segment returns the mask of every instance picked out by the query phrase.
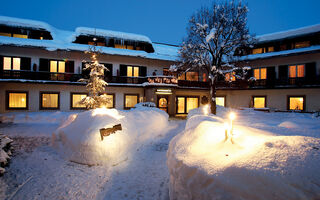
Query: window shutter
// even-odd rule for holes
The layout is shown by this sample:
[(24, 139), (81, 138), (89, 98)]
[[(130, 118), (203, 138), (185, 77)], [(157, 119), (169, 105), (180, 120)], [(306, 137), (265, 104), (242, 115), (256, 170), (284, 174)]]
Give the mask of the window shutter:
[(249, 79), (253, 76), (253, 71), (254, 70), (250, 69), (248, 70), (247, 71), (246, 78)]
[(49, 59), (46, 59), (40, 58), (39, 67), (39, 71), (45, 71), (49, 72)]
[(90, 70), (89, 69), (85, 70), (85, 64), (87, 63), (83, 62), (82, 63), (82, 74), (84, 78), (88, 79), (90, 74)]
[(285, 80), (283, 79), (288, 79), (288, 65), (280, 65), (279, 68), (279, 79)]
[(312, 63), (306, 63), (306, 70), (305, 75), (306, 79), (310, 81), (311, 80), (315, 80), (316, 76), (316, 63), (314, 62), (310, 62)]
[(127, 76), (127, 66), (125, 65), (120, 65), (120, 76)]
[(31, 70), (31, 58), (28, 58), (25, 57), (21, 58), (21, 64), (20, 69), (23, 70)]
[(112, 75), (113, 65), (111, 64), (104, 64), (107, 69), (107, 71), (106, 69), (104, 73), (105, 77), (112, 77)]
[(147, 68), (143, 66), (140, 66), (139, 69), (139, 76), (145, 77), (147, 74)]
[(3, 68), (3, 56), (0, 55), (0, 70), (2, 76)]
[(74, 73), (74, 61), (66, 61), (65, 64), (65, 68), (66, 66), (65, 72), (70, 73)]
[(276, 76), (275, 71), (275, 67), (273, 66), (271, 67), (267, 67), (267, 85), (269, 86), (273, 86), (275, 82)]

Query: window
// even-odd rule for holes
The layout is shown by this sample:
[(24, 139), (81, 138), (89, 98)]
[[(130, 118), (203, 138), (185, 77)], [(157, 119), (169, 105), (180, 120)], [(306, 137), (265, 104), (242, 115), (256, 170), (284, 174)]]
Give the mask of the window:
[(50, 63), (50, 72), (55, 72), (64, 73), (65, 71), (65, 63), (66, 62), (62, 61), (51, 60)]
[(59, 93), (53, 92), (44, 92), (40, 93), (40, 109), (59, 109)]
[(76, 93), (71, 93), (71, 108), (74, 109), (82, 109), (86, 108), (86, 105), (82, 104), (80, 104), (80, 101), (88, 96), (86, 95), (88, 94)]
[(274, 52), (274, 47), (272, 46), (270, 47), (268, 47), (268, 52)]
[(199, 107), (199, 97), (177, 97), (177, 114), (185, 114), (189, 112), (191, 110)]
[(199, 75), (198, 77), (198, 72), (186, 72), (186, 80), (191, 81), (198, 81)]
[(125, 101), (124, 103), (125, 107), (123, 108), (128, 109), (132, 108), (138, 103), (139, 95), (137, 94), (125, 94), (124, 97), (124, 101)]
[(169, 68), (163, 68), (163, 75), (165, 76), (169, 76), (170, 75)]
[(289, 96), (288, 99), (288, 109), (291, 110), (305, 110), (305, 97), (303, 96)]
[(11, 33), (0, 32), (0, 36), (4, 36), (11, 37)]
[(267, 79), (267, 69), (265, 68), (258, 68), (254, 69), (254, 77), (258, 80), (263, 80)]
[(217, 105), (225, 107), (225, 97), (216, 97), (216, 105)]
[(21, 64), (21, 58), (13, 57), (3, 57), (3, 70), (20, 70)]
[(264, 96), (259, 97), (257, 96), (255, 97), (254, 95), (253, 100), (253, 107), (256, 108), (265, 108), (266, 106), (266, 97)]
[(127, 66), (127, 76), (130, 77), (138, 77), (139, 75), (139, 67), (129, 66)]
[(7, 109), (28, 109), (28, 92), (18, 92), (14, 91), (16, 92), (7, 92)]
[(27, 39), (28, 37), (28, 35), (18, 34), (13, 34), (13, 37), (19, 38), (23, 38)]
[(252, 54), (259, 54), (264, 53), (263, 49), (264, 50), (263, 48), (256, 48), (252, 50)]
[(107, 108), (115, 108), (115, 95), (113, 94), (104, 94), (103, 96), (108, 99), (108, 102), (107, 103), (102, 106), (105, 106)]
[(226, 73), (225, 76), (225, 80), (228, 81), (236, 81), (235, 74), (235, 72), (232, 72), (232, 76), (231, 74), (230, 76), (231, 73)]
[(295, 48), (300, 48), (309, 47), (310, 45), (310, 41), (305, 41), (301, 42), (295, 42), (294, 47)]
[(304, 77), (304, 70), (305, 66), (303, 65), (293, 65), (289, 66), (289, 78), (297, 78), (297, 77), (299, 78)]
[(185, 73), (183, 73), (181, 74), (178, 75), (178, 80), (185, 80)]

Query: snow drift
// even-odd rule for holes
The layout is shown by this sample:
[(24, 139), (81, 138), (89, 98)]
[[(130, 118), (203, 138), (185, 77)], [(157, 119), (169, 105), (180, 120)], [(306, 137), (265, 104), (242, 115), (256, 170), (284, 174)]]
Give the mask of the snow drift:
[(167, 154), (167, 163), (170, 174), (170, 188), (169, 186), (170, 199), (174, 200), (193, 199), (316, 199), (320, 199), (320, 175), (317, 168), (320, 164), (320, 139), (318, 138), (299, 136), (277, 136), (272, 133), (259, 130), (243, 126), (234, 126), (234, 145), (230, 141), (225, 141), (225, 129), (222, 118), (208, 116), (194, 115), (189, 117), (185, 131), (178, 135), (170, 142)]
[[(133, 109), (129, 111), (119, 111), (115, 109), (105, 109), (101, 108), (72, 115), (57, 130), (52, 136), (53, 145), (68, 160), (82, 164), (93, 165), (108, 163), (114, 164), (126, 159), (129, 156), (132, 149), (151, 139), (156, 139), (161, 133), (163, 129), (167, 127), (168, 119), (168, 115), (164, 112), (155, 108), (143, 108)], [(122, 124), (122, 131), (118, 131), (106, 137), (101, 142), (100, 129), (103, 128), (111, 128), (117, 124)]]

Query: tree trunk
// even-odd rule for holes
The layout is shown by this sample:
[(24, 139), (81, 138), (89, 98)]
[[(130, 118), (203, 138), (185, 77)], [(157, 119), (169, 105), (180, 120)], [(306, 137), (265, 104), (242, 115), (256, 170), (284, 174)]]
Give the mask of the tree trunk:
[(215, 82), (216, 81), (212, 80), (210, 82), (210, 101), (211, 113), (215, 115), (216, 115), (216, 93)]

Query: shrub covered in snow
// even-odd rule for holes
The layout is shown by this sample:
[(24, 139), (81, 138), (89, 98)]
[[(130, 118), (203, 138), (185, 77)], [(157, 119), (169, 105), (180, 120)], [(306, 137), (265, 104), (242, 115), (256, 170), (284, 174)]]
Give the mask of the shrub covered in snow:
[(317, 169), (320, 164), (320, 139), (318, 138), (299, 136), (278, 136), (272, 133), (259, 130), (243, 126), (234, 126), (233, 131), (233, 143), (229, 140), (225, 141), (225, 126), (222, 119), (218, 117), (198, 115), (193, 115), (188, 120), (186, 130), (171, 140), (167, 154), (167, 163), (170, 174), (170, 199), (174, 200), (193, 199), (316, 199), (320, 198), (320, 174)]
[(0, 175), (2, 175), (5, 171), (4, 167), (7, 165), (10, 159), (10, 157), (12, 154), (11, 152), (12, 148), (11, 143), (14, 141), (8, 137), (4, 135), (0, 134)]
[[(138, 145), (140, 145), (148, 140), (156, 138), (167, 125), (168, 121), (168, 115), (164, 112), (155, 108), (139, 108), (128, 111), (119, 111), (115, 109), (106, 109), (102, 108), (88, 111), (73, 115), (71, 115), (67, 121), (59, 127), (57, 131), (52, 135), (53, 144), (68, 160), (83, 164), (94, 165), (108, 163), (114, 164), (126, 159), (130, 154), (131, 150)], [(101, 140), (100, 131), (101, 128), (111, 128), (117, 124), (121, 124), (122, 130), (108, 136), (105, 136), (103, 140)]]

